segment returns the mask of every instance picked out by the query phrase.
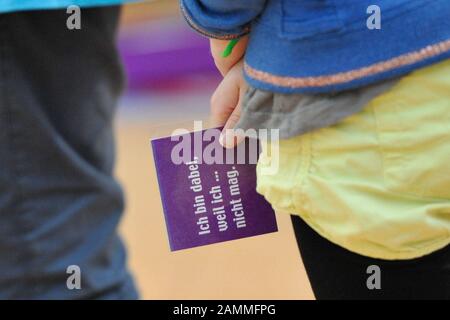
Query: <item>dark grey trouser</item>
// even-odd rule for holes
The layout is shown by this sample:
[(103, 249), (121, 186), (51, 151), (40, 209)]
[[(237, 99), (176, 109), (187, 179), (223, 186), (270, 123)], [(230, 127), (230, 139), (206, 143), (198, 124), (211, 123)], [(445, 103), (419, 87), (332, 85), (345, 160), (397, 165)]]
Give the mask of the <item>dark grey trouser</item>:
[[(120, 7), (107, 7), (81, 10), (82, 30), (68, 30), (66, 26), (67, 15), (65, 10), (40, 11), (0, 14), (0, 298), (62, 299), (83, 298), (102, 298), (133, 299), (137, 297), (133, 282), (127, 270), (125, 249), (116, 231), (124, 208), (123, 193), (112, 175), (115, 151), (112, 124), (118, 97), (123, 87), (123, 75), (115, 45), (115, 37)], [(78, 265), (81, 270), (81, 290), (69, 290), (66, 285), (68, 265)]]

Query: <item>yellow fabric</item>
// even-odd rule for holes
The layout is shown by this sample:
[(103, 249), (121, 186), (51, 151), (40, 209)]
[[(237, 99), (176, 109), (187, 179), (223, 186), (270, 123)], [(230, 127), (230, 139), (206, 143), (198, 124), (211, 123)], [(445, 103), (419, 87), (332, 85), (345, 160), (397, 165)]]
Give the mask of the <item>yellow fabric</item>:
[(258, 192), (265, 196), (276, 210), (299, 215), (314, 229), (325, 238), (349, 250), (365, 256), (390, 260), (416, 258), (430, 253), (450, 244), (450, 59), (446, 61), (417, 71), (403, 78), (390, 90), (371, 101), (362, 112), (353, 115), (333, 126), (321, 129), (290, 139), (280, 141), (279, 170), (275, 175), (262, 175), (262, 169), (271, 166), (271, 156), (264, 149), (258, 164)]

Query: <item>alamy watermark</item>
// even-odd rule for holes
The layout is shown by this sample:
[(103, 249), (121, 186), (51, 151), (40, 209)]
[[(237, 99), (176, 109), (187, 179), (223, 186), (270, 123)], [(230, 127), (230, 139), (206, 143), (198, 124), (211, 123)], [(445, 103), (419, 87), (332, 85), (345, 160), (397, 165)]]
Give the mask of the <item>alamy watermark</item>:
[(72, 30), (80, 30), (81, 28), (81, 9), (79, 6), (75, 5), (71, 5), (66, 9), (66, 13), (69, 15), (66, 21), (66, 25), (67, 29)]
[(366, 24), (366, 25), (369, 30), (380, 30), (381, 28), (381, 8), (377, 5), (371, 5), (367, 8), (366, 13), (370, 15), (367, 19)]
[(71, 265), (67, 267), (66, 272), (66, 273), (70, 275), (67, 277), (66, 284), (67, 289), (72, 290), (81, 290), (81, 268), (77, 265)]
[(270, 163), (266, 163), (261, 169), (261, 174), (266, 175), (273, 175), (278, 172), (279, 164), (279, 129), (262, 129), (258, 130), (252, 129), (245, 130), (239, 129), (227, 129), (224, 134), (228, 137), (247, 137), (234, 148), (224, 148), (218, 143), (222, 132), (220, 129), (210, 129), (202, 132), (203, 126), (202, 121), (194, 121), (194, 132), (191, 134), (187, 129), (181, 128), (174, 130), (171, 136), (171, 140), (178, 142), (172, 149), (171, 154), (171, 162), (177, 165), (190, 163), (195, 157), (198, 164), (256, 164), (258, 161), (260, 146), (265, 154), (265, 159), (270, 159)]
[[(367, 7), (366, 12), (369, 16), (366, 21), (366, 25), (369, 30), (381, 30), (381, 10), (380, 6), (376, 5), (371, 5)], [(76, 5), (71, 5), (67, 7), (66, 12), (69, 16), (66, 21), (66, 25), (69, 30), (81, 30), (81, 8)]]
[(379, 266), (377, 265), (371, 265), (367, 267), (366, 273), (370, 275), (367, 279), (366, 284), (367, 288), (370, 290), (380, 290), (381, 288), (381, 270)]

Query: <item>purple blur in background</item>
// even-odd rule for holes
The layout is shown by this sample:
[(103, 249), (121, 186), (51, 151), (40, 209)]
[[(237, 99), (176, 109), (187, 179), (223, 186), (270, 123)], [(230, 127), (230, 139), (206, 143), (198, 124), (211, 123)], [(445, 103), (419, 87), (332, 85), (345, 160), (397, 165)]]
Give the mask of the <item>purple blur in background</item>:
[(123, 60), (128, 79), (129, 89), (143, 89), (162, 86), (189, 86), (192, 78), (205, 77), (219, 80), (219, 75), (215, 68), (213, 60), (209, 54), (209, 41), (191, 31), (183, 22), (168, 20), (135, 25), (124, 29), (119, 36), (119, 50)]

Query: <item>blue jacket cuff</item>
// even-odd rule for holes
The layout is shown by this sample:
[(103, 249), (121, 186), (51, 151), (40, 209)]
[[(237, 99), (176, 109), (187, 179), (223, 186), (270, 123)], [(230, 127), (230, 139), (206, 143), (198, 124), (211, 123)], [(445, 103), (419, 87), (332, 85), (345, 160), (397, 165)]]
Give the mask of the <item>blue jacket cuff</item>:
[(194, 30), (203, 35), (210, 38), (221, 39), (226, 40), (238, 38), (250, 32), (250, 26), (252, 22), (262, 11), (265, 4), (265, 0), (248, 0), (244, 1), (240, 0), (180, 0), (180, 5), (182, 13), (187, 22)]

